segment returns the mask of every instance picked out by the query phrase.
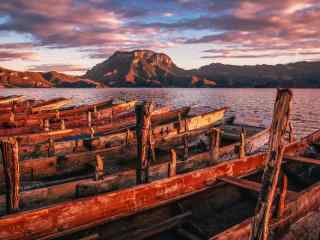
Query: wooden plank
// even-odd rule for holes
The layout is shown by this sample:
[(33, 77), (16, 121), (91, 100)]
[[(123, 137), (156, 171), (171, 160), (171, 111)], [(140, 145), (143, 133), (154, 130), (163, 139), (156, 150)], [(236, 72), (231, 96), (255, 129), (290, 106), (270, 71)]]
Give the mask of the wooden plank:
[[(262, 184), (257, 182), (252, 181), (240, 178), (237, 178), (228, 176), (226, 177), (220, 177), (217, 179), (224, 182), (238, 187), (256, 192), (260, 192)], [(298, 195), (298, 193), (292, 191), (288, 191), (287, 194), (287, 195), (289, 199), (293, 199), (297, 197)]]
[(285, 155), (284, 158), (286, 160), (299, 162), (309, 164), (320, 165), (320, 160), (318, 159), (311, 158), (300, 156)]

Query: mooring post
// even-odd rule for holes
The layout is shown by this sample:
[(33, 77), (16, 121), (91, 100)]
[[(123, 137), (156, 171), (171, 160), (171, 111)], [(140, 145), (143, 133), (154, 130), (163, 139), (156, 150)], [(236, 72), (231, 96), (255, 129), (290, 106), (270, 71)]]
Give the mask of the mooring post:
[(64, 119), (61, 119), (60, 124), (60, 128), (61, 130), (65, 130), (66, 126), (65, 128), (65, 123)]
[(102, 157), (98, 154), (96, 156), (95, 173), (95, 178), (96, 182), (98, 180), (102, 180), (104, 176), (104, 162)]
[(53, 138), (49, 138), (48, 147), (48, 157), (53, 156), (55, 153), (55, 145), (54, 140)]
[(50, 131), (50, 124), (49, 119), (45, 119), (44, 122), (44, 130), (46, 131)]
[(58, 110), (56, 110), (56, 114), (55, 117), (58, 121), (60, 118), (60, 111)]
[(183, 136), (183, 140), (184, 150), (183, 160), (187, 160), (189, 156), (189, 148), (188, 139), (188, 135), (186, 132)]
[(91, 127), (92, 125), (92, 115), (90, 111), (88, 111), (87, 114), (87, 119), (88, 127)]
[(254, 217), (253, 219), (250, 240), (269, 240), (270, 225), (269, 227), (272, 213), (271, 209), (275, 197), (284, 151), (284, 145), (283, 140), (288, 124), (291, 106), (292, 96), (291, 90), (287, 89), (281, 89), (277, 91), (277, 95), (274, 107), (273, 117), (269, 141), (269, 146), (266, 158), (266, 162), (264, 172), (262, 179), (262, 186), (259, 195)]
[(6, 200), (7, 212), (10, 213), (15, 212), (19, 210), (20, 195), (19, 190), (20, 192), (20, 179), (19, 156), (19, 148), (17, 140), (14, 138), (9, 138), (8, 140), (4, 140), (0, 142), (0, 148), (1, 152), (0, 155), (2, 159), (6, 185)]
[(150, 102), (143, 102), (142, 104), (138, 104), (135, 106), (136, 120), (136, 127), (137, 149), (137, 154), (136, 177), (136, 184), (148, 183), (148, 173), (150, 153), (150, 141), (151, 115), (153, 108), (153, 104)]
[(175, 176), (176, 174), (176, 170), (177, 156), (176, 151), (173, 149), (170, 150), (171, 155), (171, 159), (169, 165), (169, 172), (168, 176), (171, 177)]
[(241, 129), (240, 138), (239, 153), (239, 158), (244, 158), (246, 156), (246, 152), (245, 148), (246, 144), (245, 135), (246, 137), (245, 129), (243, 128)]
[(220, 130), (215, 128), (211, 130), (210, 135), (210, 152), (211, 160), (214, 162), (218, 161), (219, 157), (220, 141)]
[(279, 199), (277, 211), (277, 218), (281, 218), (283, 215), (285, 207), (285, 202), (287, 194), (288, 180), (286, 175), (284, 173), (282, 176), (282, 182), (280, 190), (280, 194)]
[(11, 111), (10, 114), (9, 118), (9, 122), (13, 124), (15, 123), (15, 113)]
[(295, 141), (295, 137), (294, 128), (291, 120), (289, 123), (289, 142), (291, 143)]

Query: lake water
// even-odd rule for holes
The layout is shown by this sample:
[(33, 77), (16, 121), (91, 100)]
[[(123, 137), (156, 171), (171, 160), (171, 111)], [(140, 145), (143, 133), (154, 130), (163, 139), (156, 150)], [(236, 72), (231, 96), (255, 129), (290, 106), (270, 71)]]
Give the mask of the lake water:
[[(104, 100), (111, 97), (115, 98), (128, 99), (151, 100), (160, 105), (167, 105), (173, 107), (177, 107), (191, 105), (203, 111), (222, 107), (226, 106), (229, 107), (228, 116), (234, 114), (249, 123), (266, 125), (270, 123), (276, 91), (276, 89), (221, 89), (217, 88), (211, 89), (178, 89), (174, 88), (168, 89), (161, 88), (157, 89), (147, 89), (143, 88), (135, 89), (115, 88), (109, 89), (104, 89), (0, 89), (0, 96), (19, 94), (38, 99), (48, 99), (58, 97), (72, 98), (75, 104), (92, 103), (92, 102)], [(320, 89), (293, 89), (294, 96), (292, 113), (291, 117), (298, 136), (304, 136), (320, 128)]]

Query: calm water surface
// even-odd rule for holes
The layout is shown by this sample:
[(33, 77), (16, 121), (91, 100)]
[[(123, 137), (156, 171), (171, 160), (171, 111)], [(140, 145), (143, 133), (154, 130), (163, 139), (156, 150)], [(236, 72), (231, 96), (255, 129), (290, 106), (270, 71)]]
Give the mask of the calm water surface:
[[(22, 94), (31, 98), (44, 99), (48, 99), (56, 97), (63, 97), (72, 98), (76, 104), (90, 103), (108, 98), (135, 99), (143, 100), (150, 99), (160, 105), (168, 105), (172, 107), (177, 107), (190, 105), (201, 108), (203, 110), (208, 110), (226, 106), (230, 108), (228, 114), (233, 114), (253, 124), (266, 125), (270, 123), (271, 116), (276, 89), (177, 89), (137, 89), (113, 88), (111, 89), (0, 89), (0, 96), (16, 94)], [(294, 98), (291, 118), (293, 121), (298, 136), (304, 136), (320, 128), (320, 89), (293, 89)]]

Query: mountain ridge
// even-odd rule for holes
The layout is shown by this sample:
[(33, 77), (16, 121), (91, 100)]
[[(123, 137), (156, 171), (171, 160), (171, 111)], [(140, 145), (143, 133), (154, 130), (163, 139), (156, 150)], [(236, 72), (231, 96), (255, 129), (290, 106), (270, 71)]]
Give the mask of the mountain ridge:
[(265, 64), (255, 65), (245, 65), (241, 66), (216, 63), (205, 65), (197, 69), (186, 70), (177, 66), (169, 56), (163, 53), (159, 53), (149, 50), (135, 50), (133, 51), (117, 51), (107, 59), (88, 70), (84, 75), (76, 77), (54, 71), (43, 73), (26, 71), (24, 72), (11, 70), (0, 67), (0, 87), (251, 87), (255, 88), (282, 87), (295, 87), (297, 88), (320, 87), (320, 61), (310, 62), (305, 61), (286, 64), (269, 65)]

